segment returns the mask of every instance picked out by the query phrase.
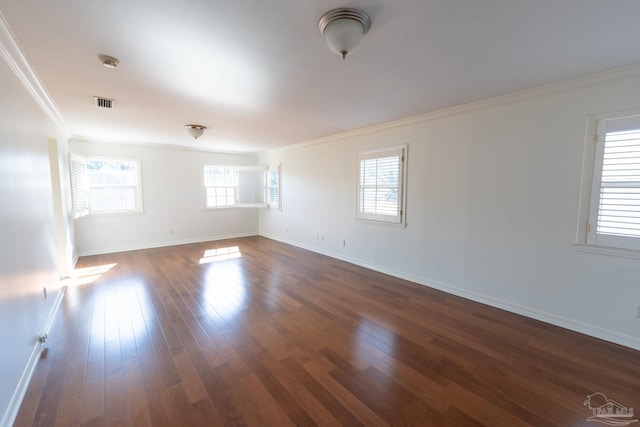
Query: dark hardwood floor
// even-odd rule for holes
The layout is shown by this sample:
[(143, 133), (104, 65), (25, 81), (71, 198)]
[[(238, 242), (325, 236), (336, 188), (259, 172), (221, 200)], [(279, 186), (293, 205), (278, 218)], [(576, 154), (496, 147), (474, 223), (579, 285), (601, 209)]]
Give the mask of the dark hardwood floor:
[(78, 263), (76, 285), (70, 285), (16, 421), (16, 426), (127, 426), (316, 426), (586, 426), (603, 425), (586, 419), (594, 412), (582, 403), (595, 391), (625, 406), (640, 408), (640, 352), (635, 351), (473, 302), (268, 239), (253, 237), (82, 258)]

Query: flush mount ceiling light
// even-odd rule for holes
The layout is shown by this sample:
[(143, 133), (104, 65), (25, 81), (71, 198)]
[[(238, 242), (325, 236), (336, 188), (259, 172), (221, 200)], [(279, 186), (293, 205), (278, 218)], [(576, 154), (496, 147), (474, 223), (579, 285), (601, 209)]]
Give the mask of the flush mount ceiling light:
[(198, 138), (202, 136), (207, 127), (201, 125), (193, 124), (186, 124), (185, 127), (193, 138), (197, 140)]
[(318, 24), (321, 32), (324, 36), (330, 49), (334, 52), (342, 56), (343, 59), (358, 46), (362, 38), (369, 30), (371, 26), (371, 18), (365, 13), (357, 9), (349, 8), (337, 8), (329, 11), (322, 16)]
[(119, 60), (116, 58), (108, 55), (100, 54), (98, 57), (102, 64), (104, 66), (108, 68), (115, 68), (119, 65)]

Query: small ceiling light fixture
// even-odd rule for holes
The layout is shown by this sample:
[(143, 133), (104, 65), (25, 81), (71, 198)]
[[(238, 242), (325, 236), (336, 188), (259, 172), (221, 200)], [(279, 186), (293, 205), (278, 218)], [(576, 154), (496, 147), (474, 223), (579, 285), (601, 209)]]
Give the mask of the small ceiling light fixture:
[(102, 64), (104, 66), (108, 68), (112, 68), (112, 69), (117, 67), (120, 61), (116, 58), (108, 55), (100, 54), (98, 57)]
[(201, 125), (193, 124), (186, 124), (185, 127), (193, 138), (197, 140), (198, 138), (202, 136), (207, 127)]
[(369, 30), (371, 26), (371, 20), (369, 16), (361, 10), (350, 8), (337, 8), (329, 11), (322, 16), (318, 24), (321, 32), (325, 38), (330, 49), (334, 52), (342, 56), (343, 59), (358, 46), (362, 38)]

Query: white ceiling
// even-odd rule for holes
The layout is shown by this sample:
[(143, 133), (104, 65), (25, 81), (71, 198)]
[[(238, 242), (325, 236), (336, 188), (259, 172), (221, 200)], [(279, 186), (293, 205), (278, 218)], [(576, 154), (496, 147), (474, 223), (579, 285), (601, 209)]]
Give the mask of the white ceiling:
[[(234, 151), (262, 151), (353, 130), (618, 67), (640, 62), (640, 0), (329, 0), (321, 1), (249, 0), (0, 0), (0, 9), (31, 64), (59, 108), (71, 134), (88, 138), (173, 144)], [(317, 26), (321, 14), (335, 7), (357, 7), (370, 14), (374, 23), (358, 49), (344, 61), (327, 48)], [(193, 122), (210, 127), (195, 143), (182, 125)], [(93, 95), (116, 99), (114, 111), (93, 107)], [(113, 55), (122, 61), (116, 70), (101, 66), (97, 54)]]

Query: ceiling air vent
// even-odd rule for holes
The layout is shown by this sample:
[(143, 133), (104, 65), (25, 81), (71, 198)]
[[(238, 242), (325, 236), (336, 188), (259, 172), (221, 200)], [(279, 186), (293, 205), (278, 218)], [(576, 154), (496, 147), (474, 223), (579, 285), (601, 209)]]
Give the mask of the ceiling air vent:
[(101, 97), (94, 96), (94, 102), (96, 107), (108, 109), (113, 109), (115, 105), (115, 100)]

